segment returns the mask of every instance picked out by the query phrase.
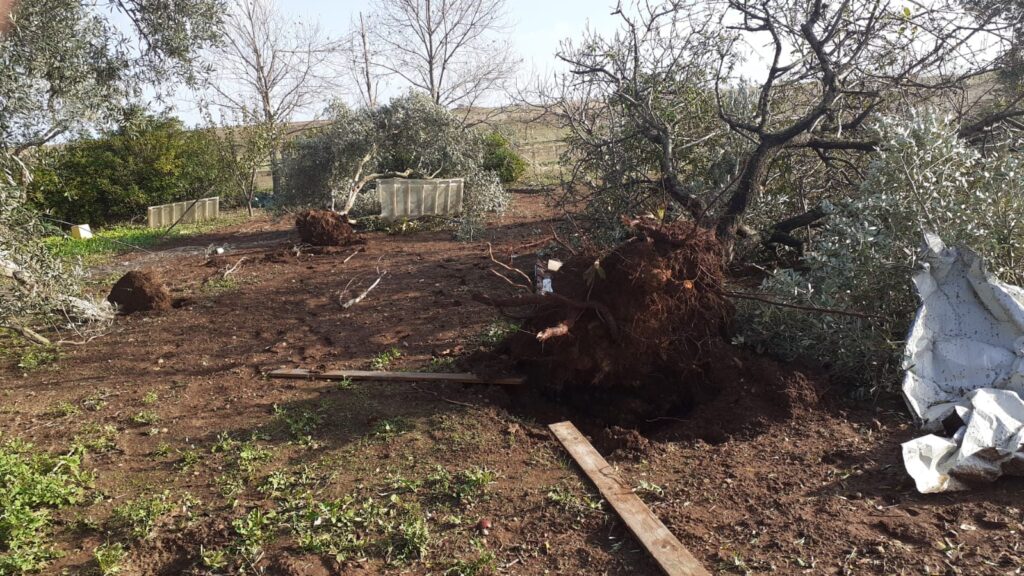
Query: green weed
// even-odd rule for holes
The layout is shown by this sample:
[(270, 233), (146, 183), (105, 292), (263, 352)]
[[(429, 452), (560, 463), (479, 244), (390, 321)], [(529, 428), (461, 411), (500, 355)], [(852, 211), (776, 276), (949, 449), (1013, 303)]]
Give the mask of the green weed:
[(378, 354), (370, 360), (370, 367), (372, 370), (379, 371), (387, 370), (392, 364), (402, 356), (402, 352), (397, 347), (393, 347)]
[(149, 410), (145, 410), (138, 413), (131, 418), (132, 423), (142, 426), (155, 424), (159, 419), (158, 415), (154, 412)]
[(446, 469), (439, 467), (427, 478), (426, 485), (436, 497), (454, 499), (458, 504), (471, 503), (484, 495), (488, 486), (496, 480), (496, 474), (487, 468), (475, 467), (452, 474)]
[(385, 440), (389, 440), (408, 431), (411, 427), (407, 420), (400, 418), (382, 419), (375, 424), (371, 432), (374, 437)]
[(62, 401), (51, 407), (50, 412), (53, 415), (59, 417), (69, 417), (78, 414), (80, 411), (76, 405), (67, 401)]
[(312, 435), (323, 420), (323, 413), (300, 409), (288, 409), (275, 405), (274, 408), (274, 419), (287, 430), (292, 439), (308, 446), (313, 444)]
[(106, 543), (96, 548), (93, 554), (101, 576), (113, 576), (121, 573), (124, 568), (124, 562), (127, 557), (127, 551), (121, 543)]
[(200, 547), (200, 558), (204, 567), (215, 571), (220, 571), (228, 566), (228, 555), (223, 549), (213, 549), (207, 550), (202, 544)]
[(170, 494), (168, 490), (161, 494), (150, 496), (143, 496), (115, 508), (112, 513), (111, 521), (112, 527), (125, 533), (136, 539), (143, 539), (149, 537), (158, 521), (174, 507), (169, 500)]
[(55, 456), (35, 451), (33, 445), (17, 441), (10, 441), (0, 445), (0, 508), (0, 574), (16, 574), (40, 570), (56, 554), (48, 542), (52, 511), (81, 502), (92, 477), (81, 469), (81, 452), (73, 450), (69, 455)]
[(93, 453), (107, 453), (116, 449), (116, 439), (118, 432), (116, 428), (112, 425), (103, 425), (94, 422), (85, 425), (74, 438), (73, 445), (85, 451)]
[(491, 323), (486, 327), (478, 338), (481, 345), (485, 347), (492, 347), (496, 346), (502, 342), (511, 334), (519, 330), (519, 325), (513, 322), (504, 319), (500, 319)]
[(18, 362), (18, 367), (26, 371), (32, 371), (37, 370), (55, 365), (60, 359), (60, 352), (58, 348), (45, 346), (30, 346), (23, 351)]

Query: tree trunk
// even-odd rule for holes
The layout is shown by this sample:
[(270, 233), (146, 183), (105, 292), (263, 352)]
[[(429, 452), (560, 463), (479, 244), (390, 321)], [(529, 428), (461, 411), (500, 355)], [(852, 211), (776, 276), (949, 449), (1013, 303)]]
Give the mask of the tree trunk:
[(281, 192), (282, 183), (281, 164), (281, 152), (279, 144), (275, 144), (271, 151), (271, 159), (272, 191), (275, 196)]
[(727, 254), (731, 254), (732, 250), (742, 218), (752, 201), (756, 200), (761, 193), (771, 160), (777, 152), (778, 147), (770, 145), (762, 144), (753, 151), (747, 160), (723, 213), (719, 218), (716, 227), (716, 234), (725, 247)]

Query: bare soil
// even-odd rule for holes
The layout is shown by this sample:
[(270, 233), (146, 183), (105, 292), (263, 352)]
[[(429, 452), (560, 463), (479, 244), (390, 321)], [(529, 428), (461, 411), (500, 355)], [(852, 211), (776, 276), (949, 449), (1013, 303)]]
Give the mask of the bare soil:
[[(304, 382), (266, 379), (265, 373), (276, 368), (367, 368), (387, 351), (391, 369), (443, 369), (484, 347), (501, 320), (493, 308), (473, 301), (473, 292), (513, 294), (507, 283), (489, 272), (488, 241), (502, 259), (548, 234), (555, 217), (539, 195), (517, 194), (513, 213), (494, 220), (480, 242), (458, 243), (445, 231), (393, 235), (368, 232), (366, 246), (315, 253), (302, 249), (292, 220), (259, 220), (205, 237), (168, 243), (166, 257), (132, 255), (96, 272), (97, 291), (110, 289), (110, 272), (141, 266), (157, 270), (182, 306), (158, 313), (143, 312), (120, 318), (110, 335), (64, 350), (57, 365), (23, 374), (13, 360), (0, 370), (0, 432), (58, 452), (97, 426), (114, 426), (113, 448), (88, 455), (86, 465), (95, 472), (94, 495), (89, 504), (59, 512), (55, 538), (63, 555), (46, 572), (84, 574), (96, 569), (91, 552), (110, 536), (105, 527), (113, 507), (143, 495), (169, 492), (176, 503), (191, 496), (160, 521), (152, 537), (131, 543), (125, 574), (205, 573), (199, 551), (227, 547), (237, 537), (231, 522), (270, 502), (257, 488), (273, 471), (310, 471), (324, 494), (339, 496), (356, 492), (388, 498), (395, 478), (424, 479), (439, 467), (455, 471), (478, 465), (498, 473), (483, 499), (446, 508), (424, 500), (431, 531), (429, 550), (421, 560), (397, 564), (374, 558), (345, 560), (302, 552), (289, 534), (276, 533), (254, 568), (269, 574), (442, 574), (455, 563), (494, 553), (488, 569), (501, 574), (655, 575), (660, 572), (607, 506), (592, 506), (599, 498), (544, 426), (572, 418), (662, 520), (714, 574), (1011, 574), (1024, 567), (1023, 480), (1009, 478), (965, 494), (919, 496), (902, 468), (899, 444), (918, 434), (894, 396), (884, 396), (870, 404), (847, 402), (816, 369), (779, 364), (733, 347), (711, 351), (715, 392), (685, 413), (666, 414), (638, 427), (607, 426), (599, 417), (532, 392), (452, 385)], [(254, 440), (271, 453), (240, 491), (227, 498), (223, 483), (230, 462), (213, 449), (224, 436)], [(318, 414), (307, 441), (297, 442), (280, 414)], [(363, 290), (385, 270), (389, 272), (363, 302), (345, 311), (338, 303), (341, 292)], [(215, 261), (187, 246), (235, 245)], [(493, 524), (487, 537), (474, 528), (483, 517)], [(534, 255), (522, 253), (514, 261), (530, 270)], [(68, 402), (80, 411), (57, 410)]]

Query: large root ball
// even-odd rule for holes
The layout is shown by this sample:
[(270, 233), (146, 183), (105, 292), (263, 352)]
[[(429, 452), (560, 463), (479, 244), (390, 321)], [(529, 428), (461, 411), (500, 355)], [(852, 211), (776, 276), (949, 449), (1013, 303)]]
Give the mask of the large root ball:
[(296, 219), (296, 227), (303, 242), (315, 246), (345, 246), (358, 243), (359, 239), (355, 231), (347, 222), (343, 216), (328, 210), (309, 210), (298, 215)]
[(127, 314), (142, 311), (162, 311), (171, 307), (172, 301), (169, 291), (155, 272), (151, 271), (130, 271), (117, 281), (107, 298), (111, 303), (117, 306), (122, 313)]
[(554, 295), (530, 297), (536, 305), (523, 328), (506, 342), (503, 350), (527, 373), (533, 383), (566, 402), (612, 422), (630, 423), (679, 413), (713, 395), (706, 372), (719, 347), (726, 345), (734, 308), (723, 293), (726, 262), (714, 232), (686, 223), (663, 225), (633, 223), (638, 236), (606, 253), (573, 255), (553, 277)]

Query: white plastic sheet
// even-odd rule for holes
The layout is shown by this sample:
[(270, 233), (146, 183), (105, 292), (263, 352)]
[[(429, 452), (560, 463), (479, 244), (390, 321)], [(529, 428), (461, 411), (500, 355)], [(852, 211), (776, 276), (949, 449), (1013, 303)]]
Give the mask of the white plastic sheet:
[(1024, 289), (1000, 282), (986, 272), (982, 258), (965, 248), (947, 248), (937, 236), (926, 236), (922, 270), (913, 278), (923, 302), (907, 340), (903, 392), (910, 408), (924, 430), (935, 433), (903, 444), (904, 464), (921, 492), (930, 493), (967, 489), (970, 483), (992, 481), (1004, 474), (1024, 475), (1024, 298)]

